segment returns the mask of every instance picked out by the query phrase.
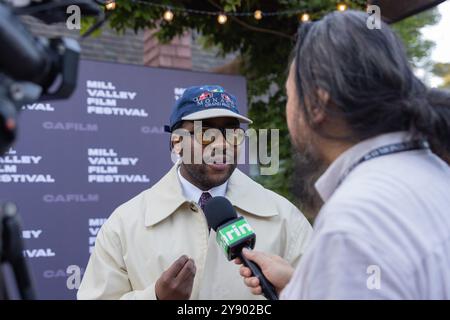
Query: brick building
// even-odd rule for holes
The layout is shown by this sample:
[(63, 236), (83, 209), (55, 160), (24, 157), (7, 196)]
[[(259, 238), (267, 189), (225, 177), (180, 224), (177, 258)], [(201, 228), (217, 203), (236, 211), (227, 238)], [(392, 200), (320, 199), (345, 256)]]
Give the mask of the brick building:
[[(160, 44), (154, 36), (152, 30), (139, 31), (136, 35), (132, 30), (128, 30), (123, 34), (118, 34), (105, 24), (99, 36), (91, 36), (79, 43), (82, 48), (82, 58), (103, 61), (144, 65), (156, 67), (161, 67), (185, 69), (197, 71), (216, 71), (222, 66), (232, 61), (235, 57), (234, 55), (229, 55), (223, 58), (217, 56), (217, 50), (213, 49), (207, 50), (203, 49), (199, 43), (199, 36), (193, 33), (189, 33), (175, 39), (169, 44)], [(79, 37), (79, 30), (68, 30), (64, 23), (49, 25), (44, 24), (32, 17), (22, 17), (22, 20), (33, 34), (49, 37), (63, 36), (67, 36), (75, 38)]]

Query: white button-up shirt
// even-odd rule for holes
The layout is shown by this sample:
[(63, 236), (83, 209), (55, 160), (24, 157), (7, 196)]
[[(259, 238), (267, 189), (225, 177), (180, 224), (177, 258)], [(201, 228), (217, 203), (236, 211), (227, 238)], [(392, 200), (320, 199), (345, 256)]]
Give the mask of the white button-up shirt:
[(381, 135), (357, 144), (338, 157), (316, 183), (316, 187), (325, 203), (315, 222), (313, 238), (291, 281), (282, 293), (282, 298), (289, 299), (450, 299), (450, 167), (428, 149), (402, 152), (374, 158), (360, 164), (338, 185), (341, 178), (351, 165), (370, 151), (386, 145), (397, 143), (411, 139), (405, 131)]

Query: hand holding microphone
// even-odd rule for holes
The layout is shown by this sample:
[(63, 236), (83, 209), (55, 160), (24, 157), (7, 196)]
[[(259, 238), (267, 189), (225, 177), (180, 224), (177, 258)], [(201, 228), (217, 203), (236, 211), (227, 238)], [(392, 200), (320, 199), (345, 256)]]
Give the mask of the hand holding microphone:
[(243, 263), (251, 272), (252, 276), (256, 277), (261, 288), (262, 293), (268, 300), (278, 300), (278, 296), (274, 286), (270, 283), (262, 272), (260, 267), (245, 256), (242, 252), (243, 248), (253, 249), (255, 245), (256, 236), (253, 230), (244, 217), (238, 217), (234, 208), (230, 202), (224, 197), (214, 197), (205, 205), (204, 212), (210, 227), (216, 231), (216, 241), (223, 250), (228, 260), (239, 258)]
[[(260, 268), (266, 279), (272, 283), (278, 295), (288, 283), (292, 277), (294, 269), (288, 262), (279, 256), (244, 248), (242, 252), (247, 259), (256, 263)], [(234, 261), (236, 264), (241, 265), (240, 270), (240, 275), (244, 278), (244, 282), (250, 289), (253, 294), (257, 295), (261, 295), (263, 291), (259, 279), (253, 275), (250, 269), (244, 265), (240, 258), (236, 258)]]

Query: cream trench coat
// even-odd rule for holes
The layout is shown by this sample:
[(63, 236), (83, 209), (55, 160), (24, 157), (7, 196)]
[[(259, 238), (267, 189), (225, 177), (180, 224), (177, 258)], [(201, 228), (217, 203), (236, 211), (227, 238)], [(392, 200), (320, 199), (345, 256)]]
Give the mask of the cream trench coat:
[[(208, 226), (204, 215), (198, 204), (185, 200), (177, 174), (177, 163), (163, 178), (152, 187), (117, 208), (103, 225), (97, 237), (96, 242), (77, 295), (78, 299), (155, 299), (155, 283), (162, 273), (178, 258), (184, 254), (194, 259), (197, 269), (192, 290), (191, 299), (261, 299), (260, 295), (255, 297), (244, 284), (236, 265), (232, 262), (228, 261), (216, 242), (214, 230), (208, 233)], [(226, 196), (236, 208), (238, 214), (245, 217), (256, 233), (256, 244), (255, 249), (279, 255), (288, 261), (295, 267), (306, 248), (312, 232), (312, 227), (300, 211), (286, 199), (256, 183), (237, 168), (229, 179)]]

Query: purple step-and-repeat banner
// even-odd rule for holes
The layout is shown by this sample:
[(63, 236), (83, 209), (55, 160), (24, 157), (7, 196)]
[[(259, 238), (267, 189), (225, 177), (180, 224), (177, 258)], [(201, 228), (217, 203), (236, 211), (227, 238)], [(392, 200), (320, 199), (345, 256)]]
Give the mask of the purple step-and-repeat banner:
[(173, 104), (186, 87), (204, 84), (219, 84), (236, 96), (242, 113), (246, 113), (246, 85), (243, 77), (82, 60), (80, 64), (78, 86), (71, 99), (52, 102), (43, 102), (24, 106), (19, 121), (19, 136), (15, 144), (0, 160), (0, 196), (2, 200), (10, 200), (17, 204), (23, 223), (24, 254), (31, 268), (39, 299), (75, 299), (77, 283), (85, 268), (97, 234), (102, 224), (117, 206), (153, 185), (172, 167), (169, 148), (169, 135), (163, 131), (163, 126), (167, 124)]

